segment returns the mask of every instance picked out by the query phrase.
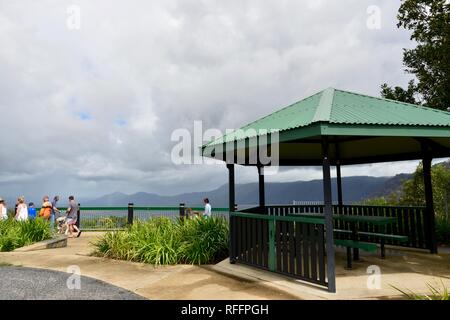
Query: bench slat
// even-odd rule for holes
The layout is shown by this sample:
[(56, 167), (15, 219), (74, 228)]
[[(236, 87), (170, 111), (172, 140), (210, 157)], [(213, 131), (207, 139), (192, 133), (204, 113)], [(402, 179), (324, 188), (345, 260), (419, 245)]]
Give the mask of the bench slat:
[(400, 241), (404, 242), (408, 241), (408, 236), (399, 235), (395, 235), (378, 233), (360, 232), (359, 233), (359, 234), (364, 235), (376, 237), (387, 239), (391, 239)]
[(377, 248), (376, 244), (372, 243), (357, 241), (351, 240), (347, 240), (335, 239), (334, 241), (335, 245), (341, 246), (354, 248), (358, 248), (366, 251), (373, 252), (377, 250)]
[[(403, 242), (407, 242), (408, 240), (408, 236), (398, 235), (386, 234), (380, 233), (362, 232), (358, 232), (359, 235), (369, 236), (387, 239), (397, 240)], [(349, 234), (350, 234), (353, 232), (349, 230), (335, 229), (334, 232)]]

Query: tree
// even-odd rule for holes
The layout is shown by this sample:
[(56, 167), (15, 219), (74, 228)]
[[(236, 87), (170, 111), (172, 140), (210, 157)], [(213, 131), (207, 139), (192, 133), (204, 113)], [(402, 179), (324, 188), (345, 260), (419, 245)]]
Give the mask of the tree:
[(411, 80), (408, 84), (408, 89), (406, 90), (398, 86), (397, 86), (393, 89), (390, 87), (385, 83), (381, 86), (381, 93), (384, 98), (394, 100), (400, 101), (413, 104), (417, 104), (421, 102), (417, 101), (415, 97), (416, 87), (413, 80)]
[[(367, 199), (363, 204), (382, 205), (426, 206), (425, 198), (423, 174), (423, 168), (422, 163), (420, 163), (413, 174), (412, 178), (403, 182), (401, 192), (394, 192), (382, 198)], [(434, 164), (431, 169), (434, 208), (437, 219), (441, 221), (449, 222), (450, 190), (450, 161)]]
[(415, 75), (418, 82), (410, 81), (407, 91), (400, 87), (390, 88), (386, 83), (381, 86), (381, 93), (383, 97), (388, 98), (395, 99), (407, 102), (412, 101), (414, 94), (420, 95), (424, 104), (430, 107), (445, 110), (450, 107), (450, 3), (446, 0), (404, 0), (399, 9), (397, 17), (399, 21), (397, 27), (402, 27), (412, 31), (411, 40), (415, 41), (418, 45), (413, 49), (404, 49), (403, 60), (406, 72)]
[[(448, 222), (448, 211), (450, 192), (450, 162), (444, 162), (433, 166), (431, 170), (434, 208), (437, 218)], [(423, 170), (422, 163), (420, 163), (413, 175), (412, 179), (408, 180), (404, 182), (401, 196), (399, 198), (399, 203), (402, 205), (425, 205), (424, 185), (423, 178)]]

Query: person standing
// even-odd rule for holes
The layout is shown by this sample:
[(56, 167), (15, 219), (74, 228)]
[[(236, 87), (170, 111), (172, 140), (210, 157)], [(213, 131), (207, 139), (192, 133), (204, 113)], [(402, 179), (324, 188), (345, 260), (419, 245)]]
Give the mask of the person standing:
[(57, 208), (57, 204), (59, 200), (59, 196), (55, 196), (53, 199), (53, 201), (51, 203), (52, 207), (51, 209), (50, 226), (52, 231), (54, 229), (54, 225), (56, 213), (60, 214), (60, 210)]
[(32, 202), (30, 202), (28, 206), (28, 218), (34, 220), (36, 217), (36, 210), (34, 206), (34, 203)]
[(207, 218), (211, 217), (212, 211), (211, 204), (210, 206), (209, 199), (207, 198), (204, 199), (205, 206), (205, 210), (203, 214), (203, 216)]
[(4, 199), (0, 198), (0, 220), (6, 220), (8, 219), (7, 208)]
[(28, 218), (28, 209), (26, 204), (25, 203), (25, 198), (22, 196), (18, 198), (18, 203), (15, 217), (16, 221), (26, 221)]
[(49, 221), (51, 217), (51, 213), (52, 205), (49, 201), (49, 197), (48, 196), (44, 196), (42, 202), (43, 200), (42, 206), (39, 213), (39, 216), (47, 221)]
[(19, 204), (18, 200), (16, 200), (14, 211), (14, 216), (17, 212), (17, 209)]
[(67, 222), (68, 228), (65, 234), (69, 233), (69, 237), (73, 237), (73, 234), (74, 228), (77, 232), (77, 239), (81, 234), (81, 230), (76, 226), (77, 220), (77, 215), (79, 207), (74, 198), (74, 196), (70, 196), (69, 199), (69, 206), (67, 210)]

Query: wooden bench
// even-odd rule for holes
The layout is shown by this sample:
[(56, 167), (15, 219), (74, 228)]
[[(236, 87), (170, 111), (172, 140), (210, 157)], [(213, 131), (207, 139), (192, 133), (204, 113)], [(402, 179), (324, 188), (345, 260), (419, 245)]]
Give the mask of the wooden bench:
[(376, 251), (377, 249), (377, 245), (373, 243), (367, 242), (358, 241), (346, 239), (335, 239), (334, 242), (335, 245), (340, 246), (346, 247), (347, 251), (347, 269), (351, 269), (352, 267), (352, 256), (351, 249), (353, 248), (357, 248), (365, 251), (372, 252)]
[[(408, 240), (408, 236), (379, 233), (363, 232), (358, 232), (359, 235), (368, 236), (373, 237), (381, 239), (380, 240), (381, 258), (384, 259), (385, 257), (385, 240), (395, 240), (401, 242), (407, 242)], [(346, 234), (352, 234), (352, 231), (349, 230), (335, 229), (334, 232)]]

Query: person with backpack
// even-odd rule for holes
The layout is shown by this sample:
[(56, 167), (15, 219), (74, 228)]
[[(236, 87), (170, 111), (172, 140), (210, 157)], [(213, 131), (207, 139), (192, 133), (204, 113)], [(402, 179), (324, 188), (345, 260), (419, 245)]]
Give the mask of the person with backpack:
[(49, 221), (51, 217), (52, 205), (49, 201), (49, 197), (48, 196), (44, 196), (42, 206), (39, 213), (39, 216), (47, 221)]

